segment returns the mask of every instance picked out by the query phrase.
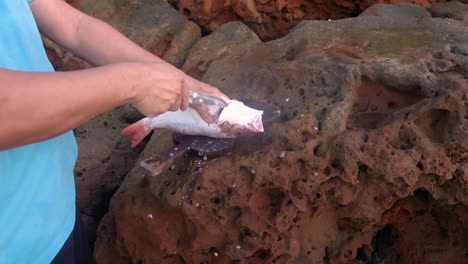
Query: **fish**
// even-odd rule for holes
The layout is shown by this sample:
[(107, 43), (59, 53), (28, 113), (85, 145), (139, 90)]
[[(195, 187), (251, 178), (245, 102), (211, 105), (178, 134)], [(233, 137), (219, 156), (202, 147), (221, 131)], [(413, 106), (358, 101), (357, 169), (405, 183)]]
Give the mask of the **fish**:
[(189, 135), (205, 136), (215, 138), (233, 138), (252, 135), (264, 132), (264, 129), (262, 121), (263, 111), (251, 108), (240, 101), (234, 100), (227, 100), (227, 106), (223, 108), (216, 120), (212, 123), (207, 123), (194, 108), (189, 107), (184, 111), (180, 110), (172, 112), (166, 112), (153, 118), (147, 117), (142, 119), (122, 130), (121, 134), (131, 136), (131, 147), (135, 147), (149, 134), (154, 130), (164, 128), (180, 134)]

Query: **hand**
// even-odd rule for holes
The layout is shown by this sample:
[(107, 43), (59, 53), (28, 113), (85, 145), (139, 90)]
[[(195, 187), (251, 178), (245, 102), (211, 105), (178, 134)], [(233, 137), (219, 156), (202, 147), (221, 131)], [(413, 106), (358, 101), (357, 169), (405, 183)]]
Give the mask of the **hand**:
[(149, 117), (153, 117), (168, 111), (176, 111), (180, 109), (184, 110), (188, 107), (189, 101), (187, 86), (185, 83), (186, 75), (181, 71), (169, 64), (163, 63), (137, 63), (130, 66), (137, 71), (136, 78), (132, 82), (136, 93), (135, 100), (132, 102), (141, 113)]
[(188, 89), (188, 90), (199, 91), (217, 96), (222, 98), (226, 100), (230, 99), (218, 89), (208, 84), (195, 79), (187, 75), (185, 75), (185, 84)]

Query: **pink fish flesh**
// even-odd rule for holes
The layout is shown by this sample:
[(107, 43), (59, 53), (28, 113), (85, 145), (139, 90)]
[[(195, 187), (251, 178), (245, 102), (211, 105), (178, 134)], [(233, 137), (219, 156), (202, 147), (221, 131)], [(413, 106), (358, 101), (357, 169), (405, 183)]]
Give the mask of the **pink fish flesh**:
[(211, 124), (206, 123), (195, 110), (189, 107), (186, 111), (167, 112), (156, 117), (152, 118), (145, 118), (129, 126), (122, 131), (122, 134), (131, 136), (132, 140), (132, 147), (138, 145), (153, 129), (165, 128), (178, 133), (188, 135), (199, 135), (217, 138), (232, 138), (260, 133), (264, 131), (262, 121), (263, 112), (246, 106), (242, 102), (235, 100), (228, 100), (228, 105), (222, 111), (217, 121)]

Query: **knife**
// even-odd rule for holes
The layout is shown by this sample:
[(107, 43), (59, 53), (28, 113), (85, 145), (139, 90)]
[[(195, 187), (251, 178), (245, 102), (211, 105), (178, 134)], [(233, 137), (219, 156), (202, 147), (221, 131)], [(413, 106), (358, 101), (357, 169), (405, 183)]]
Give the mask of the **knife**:
[(203, 112), (206, 115), (201, 115), (204, 120), (208, 123), (213, 123), (218, 120), (221, 111), (229, 104), (222, 98), (203, 92), (189, 90), (189, 106), (201, 113)]
[(189, 93), (190, 104), (202, 104), (212, 106), (216, 106), (222, 108), (226, 107), (228, 104), (225, 100), (219, 97), (210, 94), (197, 91), (192, 91), (192, 89)]

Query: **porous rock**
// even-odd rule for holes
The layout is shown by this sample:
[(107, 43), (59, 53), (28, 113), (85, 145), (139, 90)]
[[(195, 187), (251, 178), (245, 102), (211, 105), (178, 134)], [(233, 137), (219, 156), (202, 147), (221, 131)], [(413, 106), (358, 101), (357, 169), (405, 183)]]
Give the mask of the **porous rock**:
[[(410, 15), (415, 13), (426, 14), (424, 10), (411, 5), (378, 6), (379, 13), (336, 21), (304, 21), (284, 38), (265, 43), (253, 43), (246, 48), (234, 49), (211, 61), (202, 79), (220, 88), (233, 98), (248, 98), (270, 102), (282, 108), (282, 121), (268, 128), (264, 134), (237, 140), (231, 153), (205, 161), (194, 156), (185, 157), (176, 168), (156, 177), (151, 176), (138, 166), (134, 168), (112, 200), (110, 210), (99, 228), (95, 254), (97, 263), (141, 262), (146, 263), (355, 263), (369, 262), (424, 263), (453, 263), (466, 258), (468, 219), (468, 153), (468, 89), (466, 55), (462, 51), (468, 37), (465, 25), (461, 22)], [(146, 155), (159, 152), (162, 148), (153, 146), (145, 148)], [(161, 142), (171, 145), (170, 137), (162, 137)], [(211, 52), (216, 53), (222, 48), (215, 46)]]

